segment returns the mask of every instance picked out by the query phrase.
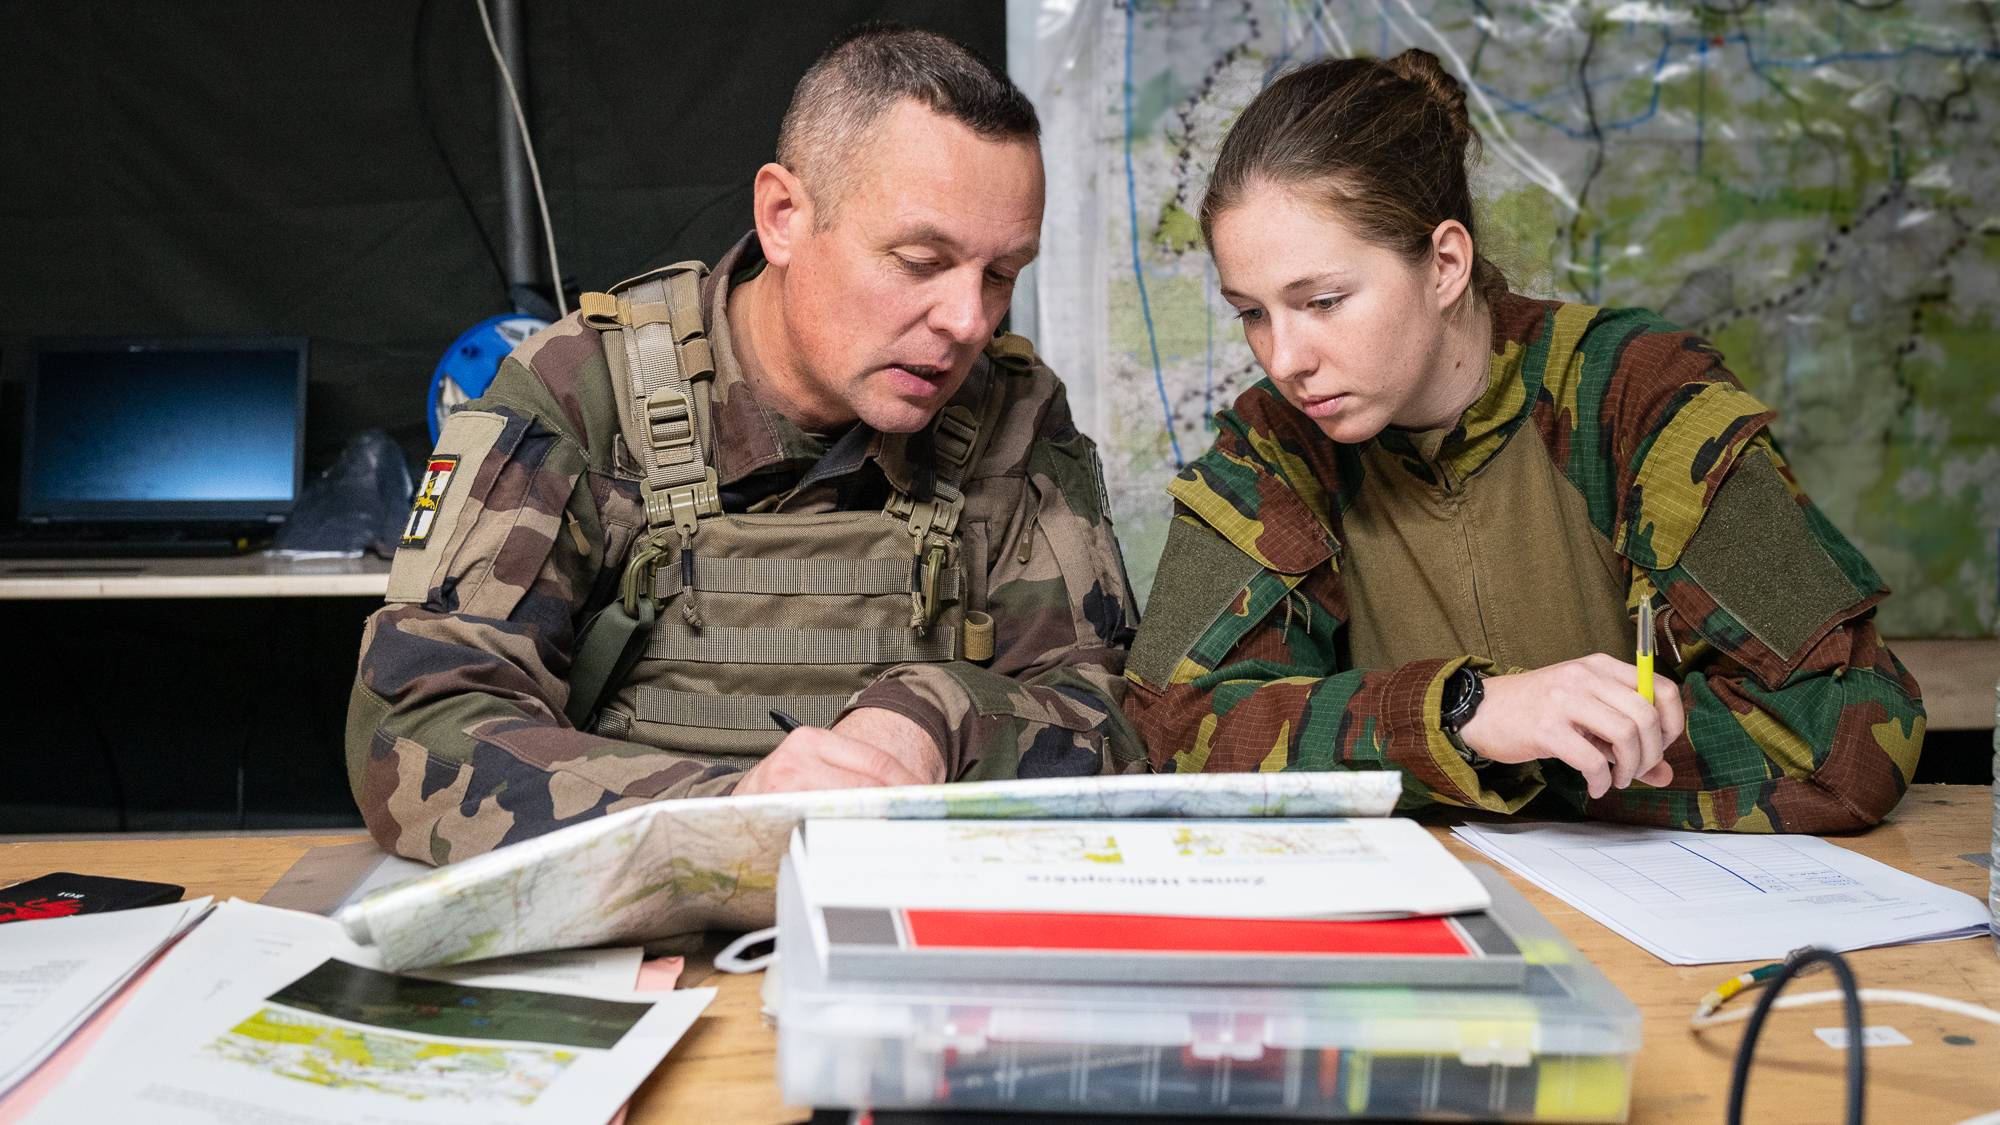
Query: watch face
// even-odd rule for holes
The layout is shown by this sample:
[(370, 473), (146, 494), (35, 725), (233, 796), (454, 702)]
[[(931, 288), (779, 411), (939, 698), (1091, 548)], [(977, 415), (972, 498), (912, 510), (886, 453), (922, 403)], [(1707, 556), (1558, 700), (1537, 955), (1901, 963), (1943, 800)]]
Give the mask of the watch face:
[(1461, 668), (1448, 679), (1441, 694), (1441, 710), (1442, 726), (1455, 731), (1469, 718), (1472, 710), (1476, 707), (1475, 694), (1478, 689), (1478, 676), (1469, 669)]

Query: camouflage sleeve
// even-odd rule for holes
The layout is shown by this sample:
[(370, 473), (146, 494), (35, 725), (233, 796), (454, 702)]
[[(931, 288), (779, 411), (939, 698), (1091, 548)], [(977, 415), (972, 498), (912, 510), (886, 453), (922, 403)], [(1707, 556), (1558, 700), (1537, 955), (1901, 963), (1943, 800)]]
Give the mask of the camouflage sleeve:
[(1638, 786), (1589, 801), (1577, 786), (1564, 793), (1572, 803), (1603, 819), (1687, 828), (1749, 832), (1829, 833), (1864, 829), (1877, 823), (1896, 805), (1915, 773), (1926, 722), (1918, 684), (1876, 635), (1874, 608), (1889, 593), (1868, 563), (1806, 497), (1766, 434), (1759, 433), (1722, 482), (1700, 525), (1671, 565), (1634, 569), (1632, 601), (1652, 597), (1660, 623), (1661, 666), (1681, 681), (1688, 731), (1667, 752), (1676, 778), (1661, 790)]
[(1652, 597), (1659, 624), (1660, 669), (1681, 681), (1688, 731), (1668, 752), (1675, 780), (1663, 790), (1637, 786), (1588, 801), (1580, 778), (1565, 767), (1547, 769), (1549, 787), (1569, 805), (1606, 819), (1712, 830), (1819, 833), (1858, 830), (1876, 823), (1897, 803), (1915, 771), (1925, 723), (1918, 685), (1880, 642), (1873, 621), (1875, 607), (1889, 592), (1868, 562), (1808, 499), (1769, 436), (1774, 413), (1743, 390), (1710, 343), (1639, 310), (1600, 314), (1618, 346), (1587, 349), (1586, 366), (1606, 365), (1574, 401), (1570, 476), (1603, 511), (1613, 546), (1633, 564), (1629, 606)]
[(1260, 566), (1183, 507), (1172, 531), (1154, 588), (1152, 609), (1134, 644), (1126, 709), (1150, 747), (1153, 765), (1162, 772), (1397, 769), (1404, 774), (1403, 809), (1439, 802), (1513, 813), (1543, 789), (1538, 766), (1471, 765), (1440, 724), (1443, 682), (1462, 665), (1488, 671), (1492, 665), (1475, 657), (1415, 661), (1390, 671), (1338, 671), (1338, 635), (1347, 613), (1334, 559), (1328, 557), (1298, 576)]
[[(488, 396), (451, 418), (432, 465), (454, 458), (427, 539), (399, 550), (388, 603), (367, 621), (346, 736), (350, 783), (371, 832), (387, 851), (439, 865), (646, 801), (728, 793), (739, 775), (736, 768), (576, 731), (563, 716), (576, 625), (612, 596), (622, 556), (639, 521), (636, 498), (607, 471), (595, 471), (576, 436), (585, 430), (572, 398), (560, 401), (515, 359), (508, 359)], [(523, 346), (549, 352), (596, 347), (595, 334), (566, 321)], [(570, 378), (580, 360), (555, 366)]]
[(1035, 367), (1030, 391), (1018, 395), (978, 473), (1025, 483), (1014, 511), (989, 542), (986, 608), (994, 619), (996, 646), (991, 661), (899, 666), (860, 693), (849, 707), (880, 707), (899, 712), (926, 730), (941, 749), (951, 780), (1084, 775), (1144, 768), (1144, 749), (1121, 708), (1131, 600), (1121, 556), (1103, 501), (1102, 474), (1092, 441), (1074, 428), (1060, 383), (1044, 367)]

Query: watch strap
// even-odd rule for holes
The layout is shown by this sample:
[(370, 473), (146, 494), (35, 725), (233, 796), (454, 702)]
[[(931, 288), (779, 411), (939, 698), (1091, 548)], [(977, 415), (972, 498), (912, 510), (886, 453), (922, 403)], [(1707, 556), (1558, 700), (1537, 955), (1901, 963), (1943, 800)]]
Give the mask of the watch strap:
[(1445, 683), (1441, 702), (1440, 727), (1447, 732), (1456, 732), (1474, 715), (1483, 697), (1483, 688), (1479, 674), (1468, 667), (1460, 666)]

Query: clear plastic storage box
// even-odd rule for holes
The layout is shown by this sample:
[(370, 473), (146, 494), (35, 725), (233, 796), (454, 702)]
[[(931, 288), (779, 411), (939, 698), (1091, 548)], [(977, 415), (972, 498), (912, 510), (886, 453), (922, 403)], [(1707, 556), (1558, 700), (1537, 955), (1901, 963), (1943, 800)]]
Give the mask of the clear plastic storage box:
[(804, 910), (787, 860), (779, 885), (780, 964), (779, 1071), (787, 1104), (832, 1107), (1001, 1109), (1161, 1115), (1230, 1113), (1262, 1116), (1486, 1119), (1619, 1123), (1627, 1118), (1633, 1059), (1640, 1047), (1641, 1013), (1493, 869), (1469, 864), (1491, 891), (1493, 905), (1532, 963), (1525, 986), (1511, 989), (1182, 987), (921, 982), (828, 982), (806, 942), (785, 938), (803, 932)]

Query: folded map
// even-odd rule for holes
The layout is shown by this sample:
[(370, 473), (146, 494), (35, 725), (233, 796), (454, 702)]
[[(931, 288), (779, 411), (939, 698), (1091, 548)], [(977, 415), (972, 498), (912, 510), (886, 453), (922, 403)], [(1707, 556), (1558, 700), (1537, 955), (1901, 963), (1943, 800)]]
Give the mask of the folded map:
[(648, 941), (709, 928), (755, 929), (773, 924), (777, 871), (794, 827), (809, 818), (1014, 819), (1153, 817), (1200, 818), (1386, 816), (1402, 792), (1400, 773), (1392, 771), (1161, 775), (1036, 779), (677, 800), (645, 805), (514, 844), (382, 889), (335, 915), (355, 942), (375, 945), (391, 971), (543, 950)]

